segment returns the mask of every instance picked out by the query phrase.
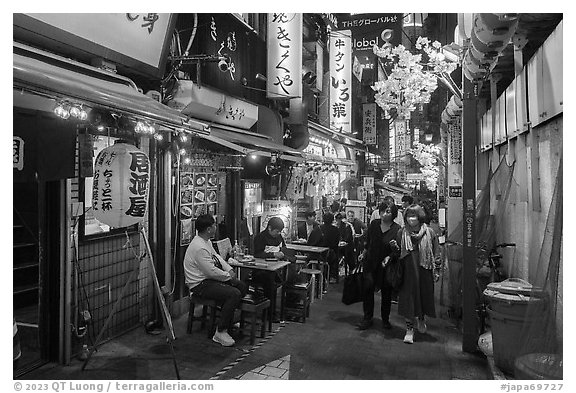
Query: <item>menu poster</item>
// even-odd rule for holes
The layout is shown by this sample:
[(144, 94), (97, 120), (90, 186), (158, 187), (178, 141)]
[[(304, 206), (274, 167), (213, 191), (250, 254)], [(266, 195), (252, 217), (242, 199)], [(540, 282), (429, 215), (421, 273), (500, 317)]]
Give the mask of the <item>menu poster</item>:
[(199, 216), (207, 213), (216, 216), (218, 212), (218, 187), (219, 181), (217, 173), (180, 172), (180, 213), (179, 218), (181, 222), (181, 245), (187, 245), (191, 240), (194, 235), (194, 230), (189, 227), (194, 225), (194, 220)]
[(284, 239), (289, 239), (291, 232), (292, 212), (292, 208), (289, 201), (283, 200), (263, 200), (263, 211), (261, 223), (261, 232), (267, 228), (268, 222), (272, 217), (280, 217), (284, 223), (284, 227), (281, 233)]

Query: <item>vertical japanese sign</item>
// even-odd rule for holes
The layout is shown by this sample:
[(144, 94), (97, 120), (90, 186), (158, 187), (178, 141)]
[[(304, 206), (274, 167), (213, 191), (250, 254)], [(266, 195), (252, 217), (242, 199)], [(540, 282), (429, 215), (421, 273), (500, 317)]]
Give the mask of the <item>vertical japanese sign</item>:
[(396, 145), (396, 151), (397, 157), (403, 157), (406, 153), (406, 120), (401, 119), (394, 122), (396, 138), (395, 137)]
[(302, 78), (301, 74), (302, 62), (302, 13), (268, 13), (268, 24), (267, 47), (268, 51), (267, 76), (267, 97), (271, 99), (283, 99), (291, 97), (302, 97)]
[(452, 164), (462, 164), (462, 133), (460, 120), (458, 119), (457, 121), (448, 125), (449, 131), (449, 140), (450, 162)]
[(367, 176), (363, 177), (363, 185), (365, 189), (370, 191), (374, 190), (374, 177), (370, 176)]
[(375, 145), (377, 140), (376, 133), (376, 103), (368, 103), (363, 105), (363, 141), (368, 145)]
[(92, 199), (92, 206), (95, 218), (99, 221), (114, 228), (126, 227), (142, 221), (147, 210), (150, 169), (150, 162), (147, 155), (134, 146), (122, 143), (118, 143), (101, 151), (97, 156), (94, 168)]
[(344, 133), (351, 133), (352, 117), (352, 55), (351, 30), (334, 31), (330, 38), (330, 79), (331, 83), (330, 88), (330, 127)]

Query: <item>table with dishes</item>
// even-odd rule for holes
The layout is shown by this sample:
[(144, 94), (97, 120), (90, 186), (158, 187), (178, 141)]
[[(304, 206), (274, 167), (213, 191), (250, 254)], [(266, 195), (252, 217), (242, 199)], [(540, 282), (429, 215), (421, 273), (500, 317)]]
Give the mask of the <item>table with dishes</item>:
[[(253, 256), (245, 255), (239, 261), (231, 260), (227, 262), (233, 267), (242, 270), (254, 270), (268, 272), (267, 276), (270, 281), (270, 288), (272, 289), (272, 293), (264, 294), (270, 299), (271, 305), (269, 312), (269, 330), (271, 330), (276, 306), (276, 289), (275, 281), (276, 273), (280, 271), (284, 278), (283, 282), (285, 282), (286, 275), (287, 271), (286, 267), (292, 263), (289, 261), (279, 260), (275, 258), (254, 258)], [(281, 296), (280, 311), (280, 320), (283, 320), (284, 316), (284, 295)], [(283, 283), (279, 285), (283, 287)], [(282, 292), (282, 295), (284, 292), (282, 287)]]

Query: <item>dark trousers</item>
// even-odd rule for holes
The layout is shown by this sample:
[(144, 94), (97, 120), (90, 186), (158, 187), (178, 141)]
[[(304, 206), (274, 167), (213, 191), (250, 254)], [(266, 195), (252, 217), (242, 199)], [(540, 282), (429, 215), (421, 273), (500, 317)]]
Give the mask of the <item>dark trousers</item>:
[[(366, 284), (363, 304), (364, 320), (372, 320), (374, 313), (374, 306), (375, 302), (374, 297), (375, 286), (374, 284), (376, 279), (375, 274), (372, 274), (372, 280), (365, 279)], [(390, 287), (384, 279), (379, 285), (381, 289), (381, 317), (384, 322), (389, 320), (391, 308), (392, 294), (393, 290), (391, 286)]]
[(234, 310), (240, 306), (241, 300), (247, 293), (247, 285), (243, 282), (237, 279), (231, 279), (225, 282), (208, 279), (206, 279), (190, 290), (195, 295), (203, 298), (216, 300), (220, 304), (222, 304), (221, 315), (218, 324), (218, 331), (223, 331), (227, 329), (231, 326), (234, 314)]

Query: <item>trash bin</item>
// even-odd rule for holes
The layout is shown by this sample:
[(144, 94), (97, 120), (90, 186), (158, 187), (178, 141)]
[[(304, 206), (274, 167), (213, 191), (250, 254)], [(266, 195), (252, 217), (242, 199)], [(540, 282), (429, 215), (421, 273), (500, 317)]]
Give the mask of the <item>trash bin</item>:
[(523, 355), (518, 357), (515, 362), (515, 378), (521, 380), (559, 380), (563, 379), (563, 363), (562, 356), (554, 354), (542, 353), (530, 353), (532, 354)]
[(531, 284), (521, 279), (511, 278), (501, 282), (489, 283), (483, 294), (489, 302), (488, 311), (492, 333), (494, 362), (501, 370), (510, 374), (514, 374), (514, 363), (521, 346), (522, 331), (524, 324), (538, 318), (538, 313), (527, 315), (528, 304), (544, 306), (544, 299), (540, 297), (536, 298)]

